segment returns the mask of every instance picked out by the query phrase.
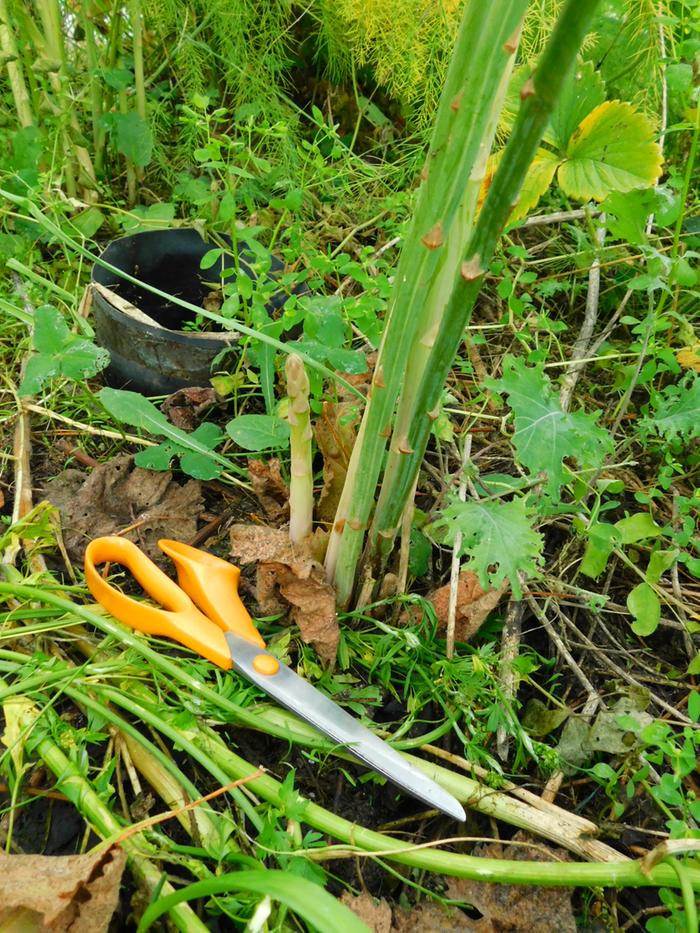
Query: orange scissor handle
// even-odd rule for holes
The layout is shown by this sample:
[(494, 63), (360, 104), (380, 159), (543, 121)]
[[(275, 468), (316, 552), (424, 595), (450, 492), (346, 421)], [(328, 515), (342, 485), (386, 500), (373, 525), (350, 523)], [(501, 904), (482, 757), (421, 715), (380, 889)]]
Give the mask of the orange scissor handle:
[(177, 569), (179, 586), (189, 595), (202, 612), (224, 631), (230, 631), (264, 649), (265, 643), (253, 623), (238, 594), (239, 568), (224, 560), (204, 551), (174, 540), (162, 539), (158, 541), (159, 548), (172, 559)]
[[(180, 553), (177, 561), (179, 574), (187, 585), (179, 586), (171, 580), (132, 542), (117, 536), (105, 536), (91, 541), (86, 548), (85, 561), (86, 582), (94, 598), (120, 621), (145, 633), (172, 638), (226, 670), (232, 668), (232, 659), (223, 631), (238, 619), (239, 634), (265, 647), (237, 594), (238, 570), (224, 561), (175, 542), (164, 542), (170, 550), (186, 549), (194, 554)], [(100, 576), (95, 565), (108, 561), (127, 567), (148, 594), (165, 608), (150, 607), (123, 594)], [(194, 560), (196, 554), (217, 562), (234, 572), (226, 575), (231, 588), (226, 594), (222, 585), (224, 577), (220, 569), (210, 574), (218, 583), (209, 594), (197, 592), (205, 586), (208, 576), (195, 569), (188, 573), (188, 567), (206, 567), (206, 561)], [(225, 598), (233, 605), (227, 611), (220, 611), (211, 619), (197, 608), (186, 591), (199, 603), (208, 612), (210, 597)]]

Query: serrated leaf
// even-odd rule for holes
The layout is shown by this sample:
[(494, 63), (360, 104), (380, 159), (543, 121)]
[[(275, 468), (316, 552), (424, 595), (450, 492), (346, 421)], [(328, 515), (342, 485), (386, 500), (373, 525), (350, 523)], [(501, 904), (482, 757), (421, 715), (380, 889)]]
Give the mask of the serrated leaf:
[(690, 384), (668, 387), (654, 399), (654, 417), (642, 419), (641, 426), (646, 432), (655, 432), (669, 440), (680, 437), (684, 440), (689, 440), (700, 434), (700, 376), (695, 374)]
[(635, 621), (631, 625), (632, 630), (638, 635), (644, 637), (651, 635), (657, 629), (660, 619), (660, 601), (652, 587), (644, 582), (637, 585), (629, 594), (627, 598), (627, 606)]
[(230, 421), (226, 426), (226, 432), (240, 447), (252, 451), (258, 451), (288, 447), (290, 433), (288, 421), (273, 415), (250, 415), (242, 415)]
[(520, 599), (522, 595), (519, 574), (530, 576), (536, 573), (541, 560), (543, 538), (532, 526), (532, 518), (528, 510), (526, 499), (520, 498), (509, 502), (497, 501), (467, 501), (454, 500), (444, 511), (436, 524), (446, 526), (448, 542), (453, 543), (457, 532), (462, 532), (462, 544), (459, 555), (469, 557), (467, 568), (478, 574), (482, 588), (499, 588), (506, 578), (510, 583), (515, 598)]
[(649, 215), (653, 213), (659, 200), (655, 192), (651, 189), (625, 192), (615, 191), (608, 195), (602, 207), (606, 216), (606, 225), (614, 238), (624, 240), (635, 245), (647, 243), (646, 225)]
[(676, 353), (676, 360), (684, 369), (692, 369), (700, 373), (700, 342), (691, 346), (683, 348)]
[(578, 62), (565, 81), (563, 85), (551, 116), (549, 126), (544, 138), (561, 150), (565, 150), (572, 135), (583, 119), (605, 100), (605, 85), (599, 72), (595, 70), (593, 63), (589, 62)]
[[(516, 204), (509, 217), (508, 222), (513, 223), (527, 215), (530, 210), (536, 206), (542, 196), (547, 190), (561, 161), (560, 157), (545, 148), (539, 148), (536, 153), (526, 175)], [(504, 150), (500, 150), (489, 158), (487, 170), (479, 195), (477, 207), (480, 211), (501, 160)]]
[(547, 475), (546, 488), (550, 493), (557, 494), (559, 489), (571, 476), (563, 461), (573, 457), (580, 465), (596, 469), (602, 466), (605, 456), (612, 447), (608, 433), (595, 424), (597, 416), (582, 412), (570, 413), (564, 412), (549, 380), (541, 366), (528, 368), (522, 360), (509, 356), (503, 361), (503, 374), (500, 380), (488, 380), (488, 387), (507, 395), (509, 404), (513, 410), (515, 429), (513, 441), (519, 461), (533, 476), (543, 472)]
[(222, 436), (220, 431), (214, 425), (203, 425), (190, 434), (176, 427), (149, 401), (139, 393), (105, 387), (97, 395), (109, 413), (119, 421), (159, 437), (165, 437), (167, 442), (136, 455), (138, 465), (154, 469), (167, 469), (173, 456), (180, 456), (182, 469), (197, 478), (210, 479), (220, 475), (223, 468), (231, 468), (231, 463), (212, 449)]
[(636, 111), (632, 105), (618, 101), (607, 101), (595, 108), (581, 123), (569, 141), (566, 159), (558, 169), (558, 179), (560, 186), (567, 195), (585, 201), (592, 199), (602, 201), (613, 191), (624, 192), (653, 185), (661, 173), (662, 157), (652, 124), (646, 116)]

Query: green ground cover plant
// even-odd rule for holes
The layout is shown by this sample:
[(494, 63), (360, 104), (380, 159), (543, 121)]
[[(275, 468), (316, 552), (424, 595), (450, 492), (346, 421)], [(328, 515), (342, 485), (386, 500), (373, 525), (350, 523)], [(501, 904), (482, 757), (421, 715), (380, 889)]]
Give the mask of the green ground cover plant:
[[(564, 920), (545, 907), (541, 929), (696, 930), (700, 880), (697, 782), (700, 540), (697, 535), (700, 344), (696, 326), (699, 5), (638, 0), (430, 5), (362, 2), (212, 4), (20, 4), (0, 3), (0, 256), (2, 479), (0, 678), (0, 834), (6, 852), (64, 853), (52, 837), (52, 807), (79, 820), (67, 852), (125, 849), (130, 871), (117, 922), (127, 929), (155, 929), (165, 915), (177, 929), (368, 929), (372, 910), (389, 910), (398, 931), (407, 906), (429, 930), (437, 915), (505, 922), (477, 880), (524, 888), (523, 925), (539, 886), (567, 886)], [(288, 606), (265, 604), (251, 577), (245, 592), (273, 653), (376, 729), (470, 809), (465, 828), (418, 809), (250, 685), (187, 652), (128, 631), (90, 602), (65, 504), (52, 505), (51, 485), (67, 465), (92, 481), (125, 454), (154, 482), (198, 489), (197, 542), (227, 558), (243, 522), (285, 534), (335, 600), (338, 624), (334, 664), (303, 628), (287, 625)], [(238, 347), (214, 360), (209, 401), (189, 422), (176, 419), (171, 402), (103, 383), (110, 354), (97, 344), (83, 290), (104, 243), (122, 234), (192, 225), (209, 241), (201, 275), (231, 256), (202, 307), (132, 278), (132, 282), (189, 313), (188, 332), (231, 331)], [(145, 542), (154, 514), (135, 499), (118, 531)], [(271, 317), (268, 304), (281, 290), (287, 301)]]

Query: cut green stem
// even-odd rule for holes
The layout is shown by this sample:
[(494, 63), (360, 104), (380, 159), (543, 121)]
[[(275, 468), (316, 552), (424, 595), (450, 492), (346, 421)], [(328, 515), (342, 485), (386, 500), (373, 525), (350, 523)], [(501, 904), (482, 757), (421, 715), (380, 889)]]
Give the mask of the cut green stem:
[(287, 357), (285, 368), (288, 394), (289, 398), (287, 417), (290, 427), (290, 452), (291, 456), (290, 475), (290, 493), (289, 497), (290, 515), (289, 533), (292, 544), (300, 544), (312, 534), (313, 505), (312, 430), (310, 420), (309, 391), (309, 381), (301, 358), (296, 352)]

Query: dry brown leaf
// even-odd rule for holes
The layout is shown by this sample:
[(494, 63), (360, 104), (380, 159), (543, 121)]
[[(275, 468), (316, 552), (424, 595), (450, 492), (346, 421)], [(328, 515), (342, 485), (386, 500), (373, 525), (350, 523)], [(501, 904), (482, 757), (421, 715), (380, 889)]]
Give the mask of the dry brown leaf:
[(324, 402), (321, 417), (317, 420), (314, 430), (317, 445), (323, 457), (323, 476), (324, 484), (317, 504), (317, 516), (320, 521), (329, 522), (333, 521), (344, 483), (351, 452), (355, 442), (359, 420), (359, 412), (355, 402), (342, 402), (338, 404)]
[(63, 539), (71, 560), (81, 563), (88, 540), (104, 535), (115, 534), (132, 525), (138, 526), (124, 536), (138, 544), (152, 559), (165, 560), (156, 543), (159, 538), (171, 538), (187, 541), (197, 532), (197, 519), (203, 508), (200, 482), (191, 479), (181, 486), (174, 481), (170, 472), (157, 472), (134, 467), (132, 456), (124, 455), (95, 467), (89, 476), (75, 468), (64, 471), (49, 482), (44, 489), (44, 497), (60, 510)]
[(166, 398), (162, 405), (162, 410), (171, 423), (177, 427), (189, 432), (194, 431), (200, 423), (202, 414), (218, 402), (219, 398), (213, 389), (202, 387), (187, 387), (177, 391)]
[(339, 899), (374, 933), (391, 933), (392, 914), (390, 906), (384, 898), (376, 899), (365, 893), (354, 895), (346, 891)]
[(249, 475), (254, 492), (267, 517), (275, 523), (282, 523), (288, 519), (289, 511), (289, 488), (281, 476), (280, 463), (276, 457), (266, 462), (253, 459), (248, 460)]
[(101, 933), (108, 929), (110, 920), (118, 904), (120, 881), (126, 862), (126, 855), (120, 848), (114, 848), (94, 854), (56, 857), (32, 855), (0, 855), (0, 928), (9, 930), (20, 929), (25, 933)]
[[(484, 917), (471, 928), (477, 933), (575, 933), (576, 923), (571, 903), (572, 889), (487, 883), (464, 879), (450, 878), (448, 882), (447, 893), (450, 898), (472, 904)], [(552, 871), (556, 871), (555, 858), (568, 860), (568, 855), (562, 850), (550, 846), (544, 851), (544, 844), (538, 842), (538, 846), (518, 845), (503, 846), (499, 843), (490, 843), (476, 848), (474, 855), (498, 859), (536, 861), (551, 864)], [(513, 841), (530, 842), (530, 838), (523, 832), (517, 832)]]
[[(455, 640), (465, 642), (474, 636), (507, 589), (507, 584), (503, 584), (498, 590), (491, 589), (484, 591), (480, 585), (477, 575), (470, 571), (462, 571), (460, 575), (458, 585), (455, 628)], [(448, 583), (427, 596), (435, 611), (438, 623), (438, 630), (444, 632), (447, 625), (450, 587)], [(410, 619), (418, 619), (420, 608), (414, 605), (401, 616), (404, 623)]]
[(323, 661), (331, 664), (335, 658), (339, 637), (339, 630), (335, 609), (335, 591), (326, 580), (324, 568), (312, 555), (310, 544), (292, 545), (286, 531), (262, 526), (237, 524), (232, 527), (230, 533), (232, 555), (242, 563), (255, 563), (257, 567), (256, 598), (263, 613), (280, 612), (291, 606), (291, 621), (298, 625), (304, 641), (314, 646)]

